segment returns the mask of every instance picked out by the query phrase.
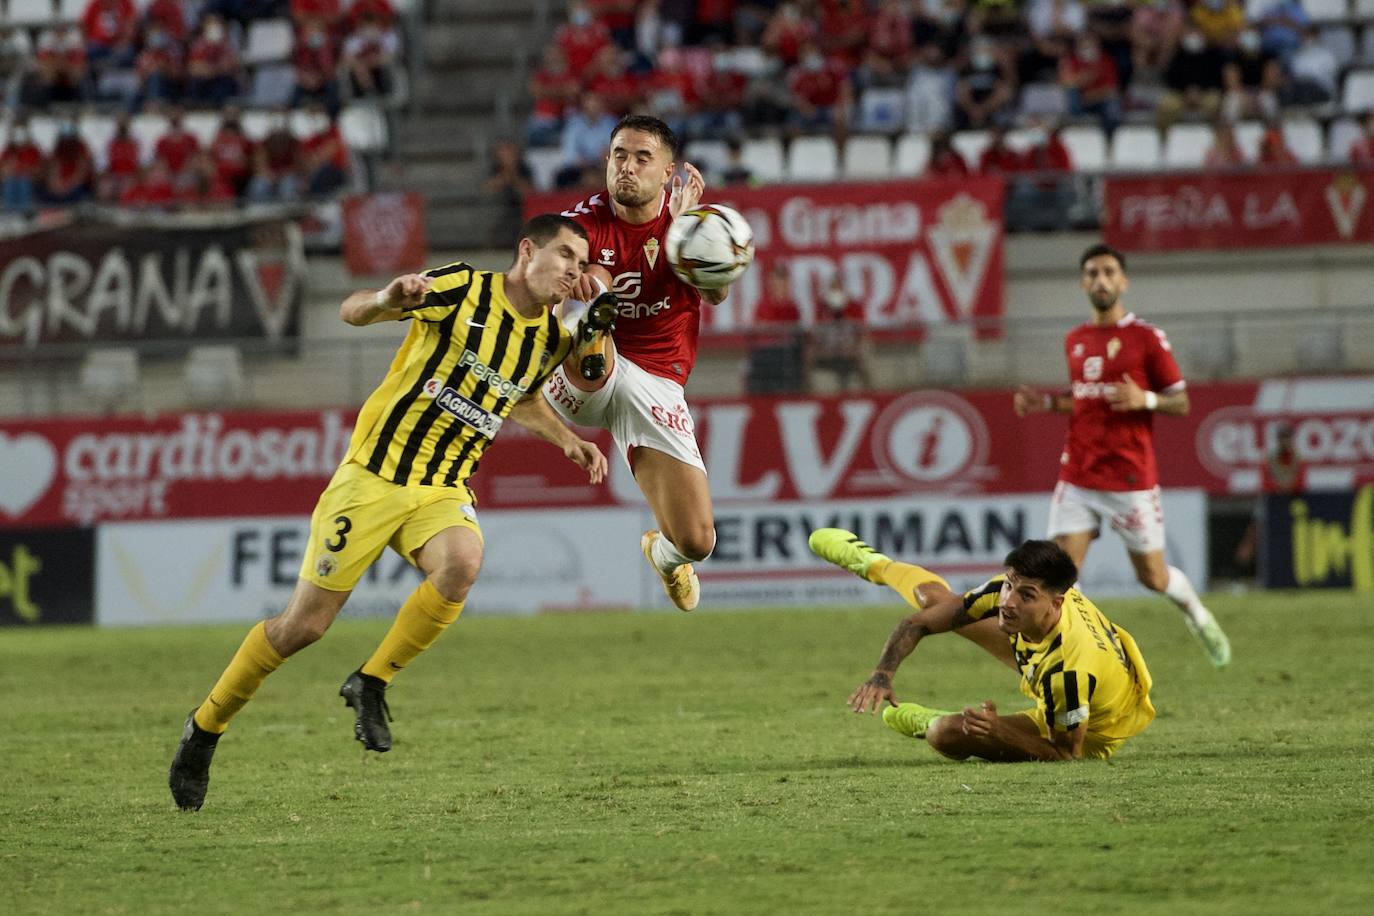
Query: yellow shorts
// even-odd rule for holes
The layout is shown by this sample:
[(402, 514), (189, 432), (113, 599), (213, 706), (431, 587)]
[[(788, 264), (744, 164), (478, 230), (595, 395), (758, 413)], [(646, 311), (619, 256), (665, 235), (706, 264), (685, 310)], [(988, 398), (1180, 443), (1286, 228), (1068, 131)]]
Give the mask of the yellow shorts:
[[(1089, 732), (1085, 735), (1083, 755), (1085, 759), (1109, 759), (1119, 747), (1125, 742), (1126, 738), (1113, 738)], [(1043, 711), (1038, 706), (1033, 708), (1020, 711), (1020, 714), (1029, 717), (1036, 725), (1041, 736), (1048, 740), (1050, 736), (1046, 720)]]
[(482, 538), (471, 493), (466, 487), (404, 486), (387, 481), (355, 462), (345, 462), (338, 468), (314, 510), (300, 577), (330, 591), (350, 591), (388, 545), (413, 564), (413, 553), (439, 532), (451, 527), (466, 527)]

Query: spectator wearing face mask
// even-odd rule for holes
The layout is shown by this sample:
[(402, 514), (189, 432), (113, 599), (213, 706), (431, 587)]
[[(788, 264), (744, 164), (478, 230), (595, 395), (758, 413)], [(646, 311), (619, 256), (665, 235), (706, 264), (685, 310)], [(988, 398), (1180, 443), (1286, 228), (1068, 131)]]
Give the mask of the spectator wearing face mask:
[(1310, 17), (1303, 7), (1302, 0), (1279, 0), (1266, 8), (1258, 22), (1264, 49), (1286, 61), (1302, 42), (1306, 33), (1312, 25)]
[(1239, 36), (1246, 27), (1246, 18), (1244, 8), (1240, 0), (1200, 0), (1189, 10), (1192, 23), (1203, 36), (1208, 44), (1224, 50), (1235, 48)]
[(1078, 116), (1090, 114), (1098, 118), (1107, 137), (1111, 137), (1121, 120), (1121, 86), (1119, 73), (1114, 61), (1103, 53), (1097, 37), (1091, 33), (1084, 33), (1077, 37), (1073, 52), (1061, 59), (1059, 71), (1060, 83), (1066, 90), (1071, 113)]
[(229, 40), (224, 19), (218, 15), (208, 14), (202, 20), (197, 37), (193, 40), (188, 54), (186, 94), (189, 101), (217, 108), (239, 93), (239, 59)]
[(108, 64), (124, 67), (133, 65), (137, 49), (137, 34), (138, 18), (132, 0), (90, 0), (85, 9), (81, 22), (88, 58), (92, 64)]
[(1165, 69), (1164, 80), (1166, 90), (1155, 112), (1160, 130), (1167, 130), (1184, 112), (1197, 114), (1207, 119), (1214, 119), (1220, 109), (1224, 59), (1220, 50), (1208, 44), (1200, 31), (1190, 26), (1185, 32)]
[(1262, 50), (1260, 33), (1253, 29), (1245, 29), (1238, 38), (1238, 50), (1223, 67), (1224, 98), (1222, 112), (1226, 119), (1234, 122), (1245, 118), (1268, 119), (1276, 116), (1278, 109), (1278, 93), (1284, 81), (1282, 68), (1276, 56)]
[(955, 100), (954, 121), (957, 130), (986, 128), (995, 121), (1005, 120), (1016, 95), (1016, 85), (1010, 64), (1002, 50), (994, 41), (984, 36), (977, 36), (971, 43), (968, 61), (960, 71), (955, 86)]
[(811, 18), (804, 16), (795, 2), (781, 2), (770, 20), (761, 40), (762, 46), (786, 66), (792, 67), (801, 60), (804, 46), (816, 39), (818, 31), (816, 24)]
[(342, 52), (343, 65), (348, 69), (354, 97), (390, 95), (392, 83), (392, 69), (399, 46), (399, 37), (394, 27), (387, 25), (375, 12), (365, 11), (358, 20), (352, 32), (344, 41)]
[(94, 190), (95, 169), (93, 156), (78, 132), (76, 123), (72, 121), (63, 125), (46, 166), (44, 181), (43, 198), (48, 203), (56, 205), (69, 205), (79, 203), (91, 197)]
[(141, 108), (148, 103), (165, 103), (173, 101), (180, 96), (183, 67), (183, 57), (182, 46), (160, 22), (151, 22), (145, 32), (144, 45), (137, 58), (136, 68), (139, 78), (139, 89), (135, 98), (135, 108)]
[(39, 183), (45, 171), (45, 157), (40, 147), (33, 141), (26, 116), (20, 113), (11, 125), (6, 145), (0, 153), (0, 203), (8, 213), (31, 214), (35, 208)]
[(324, 24), (317, 19), (310, 19), (303, 24), (296, 36), (292, 57), (296, 85), (291, 103), (292, 107), (299, 107), (310, 100), (322, 103), (331, 114), (337, 113), (340, 106), (339, 92), (335, 75), (337, 67), (337, 51), (334, 40)]
[(805, 389), (806, 338), (801, 323), (801, 313), (792, 293), (787, 264), (775, 261), (765, 281), (763, 293), (756, 305), (748, 340), (749, 351), (746, 372), (746, 390), (752, 394), (794, 393)]
[(37, 52), (31, 79), (26, 83), (23, 93), (26, 102), (36, 108), (42, 108), (52, 103), (81, 101), (86, 89), (88, 67), (86, 49), (79, 29), (72, 25), (44, 29), (37, 40)]
[(243, 132), (241, 121), (241, 111), (236, 107), (230, 107), (225, 112), (218, 128), (208, 147), (220, 176), (230, 185), (236, 196), (243, 196), (253, 169), (256, 144)]
[(853, 381), (861, 392), (873, 389), (870, 365), (870, 341), (862, 302), (848, 292), (843, 276), (837, 272), (827, 286), (810, 335), (808, 361), (810, 373), (832, 373), (840, 390), (848, 391)]
[(609, 31), (595, 18), (585, 2), (574, 2), (569, 7), (568, 22), (555, 33), (555, 43), (561, 48), (569, 70), (574, 74), (580, 75), (602, 49), (611, 43)]
[(805, 44), (799, 62), (787, 72), (787, 82), (791, 97), (792, 110), (788, 120), (790, 125), (795, 131), (806, 132), (831, 131), (839, 141), (846, 132), (854, 101), (848, 70), (840, 60), (826, 58), (815, 44)]

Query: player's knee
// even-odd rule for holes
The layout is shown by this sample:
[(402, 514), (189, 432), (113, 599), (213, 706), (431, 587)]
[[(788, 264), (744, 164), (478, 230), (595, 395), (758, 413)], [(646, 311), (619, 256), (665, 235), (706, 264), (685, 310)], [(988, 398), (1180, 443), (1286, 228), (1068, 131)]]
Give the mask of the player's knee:
[(269, 623), (267, 635), (275, 650), (283, 657), (287, 657), (321, 639), (330, 627), (333, 619), (332, 615), (314, 614), (298, 614), (285, 613)]
[(480, 559), (466, 556), (456, 556), (446, 560), (441, 566), (430, 574), (430, 578), (435, 588), (447, 602), (464, 602), (469, 591), (476, 580), (480, 567)]
[(939, 717), (928, 724), (926, 735), (926, 740), (930, 747), (943, 755), (957, 759), (965, 759), (968, 755), (967, 750), (962, 747), (963, 734), (962, 729), (962, 716), (958, 714)]
[(716, 537), (713, 523), (708, 522), (701, 524), (688, 526), (684, 531), (674, 533), (678, 536), (673, 539), (674, 546), (683, 554), (695, 562), (708, 558), (714, 549)]

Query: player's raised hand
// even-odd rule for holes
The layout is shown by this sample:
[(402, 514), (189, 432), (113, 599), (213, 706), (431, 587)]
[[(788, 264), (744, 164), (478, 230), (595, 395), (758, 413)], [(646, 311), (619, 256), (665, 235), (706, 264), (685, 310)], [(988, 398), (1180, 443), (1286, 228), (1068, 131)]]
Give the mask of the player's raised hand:
[(854, 713), (876, 713), (882, 709), (885, 702), (898, 705), (892, 688), (890, 675), (882, 672), (876, 672), (870, 678), (853, 691), (849, 698), (848, 704)]
[(599, 484), (605, 479), (608, 468), (607, 458), (594, 443), (578, 438), (564, 448), (564, 453), (567, 458), (588, 472), (589, 482), (594, 485)]
[(681, 170), (687, 174), (687, 181), (684, 183), (681, 173), (675, 174), (671, 182), (669, 204), (670, 213), (675, 218), (687, 211), (697, 207), (705, 190), (705, 181), (700, 171), (692, 163), (684, 162)]
[(1123, 412), (1144, 409), (1146, 404), (1145, 392), (1129, 374), (1123, 374), (1121, 381), (1117, 384), (1106, 387), (1106, 400), (1113, 411)]
[(390, 308), (396, 308), (404, 312), (412, 311), (423, 306), (425, 298), (432, 285), (432, 278), (421, 274), (406, 274), (393, 279), (381, 293)]
[(1024, 417), (1028, 414), (1044, 408), (1045, 397), (1029, 385), (1020, 385), (1014, 394), (1013, 403), (1015, 413), (1019, 417)]

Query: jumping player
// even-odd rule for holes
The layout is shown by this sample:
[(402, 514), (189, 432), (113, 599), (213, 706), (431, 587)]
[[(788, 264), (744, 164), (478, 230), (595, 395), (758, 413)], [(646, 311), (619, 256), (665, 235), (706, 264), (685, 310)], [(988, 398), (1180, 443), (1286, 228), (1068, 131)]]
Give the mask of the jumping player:
[(1121, 298), (1128, 288), (1124, 254), (1100, 243), (1087, 249), (1080, 259), (1081, 283), (1094, 311), (1091, 320), (1067, 333), (1065, 345), (1071, 388), (1045, 394), (1023, 385), (1013, 397), (1017, 416), (1040, 412), (1071, 413), (1067, 440), (1060, 459), (1061, 473), (1052, 498), (1048, 533), (1080, 568), (1104, 518), (1124, 541), (1140, 584), (1170, 598), (1184, 614), (1186, 622), (1216, 667), (1227, 665), (1231, 655), (1230, 642), (1181, 569), (1167, 565), (1164, 555), (1165, 535), (1152, 432), (1153, 413), (1186, 416), (1190, 398), (1165, 333), (1127, 312)]
[(632, 114), (622, 119), (612, 132), (606, 170), (607, 188), (564, 211), (588, 232), (592, 264), (565, 310), (564, 321), (608, 290), (619, 300), (614, 332), (599, 339), (605, 355), (605, 373), (592, 379), (581, 349), (550, 376), (543, 394), (568, 423), (608, 429), (652, 509), (659, 528), (644, 534), (640, 548), (661, 578), (669, 598), (680, 610), (691, 611), (699, 601), (699, 583), (692, 564), (709, 556), (715, 544), (713, 513), (706, 472), (683, 391), (695, 361), (702, 298), (717, 304), (726, 290), (699, 290), (681, 281), (670, 269), (662, 246), (673, 218), (697, 205), (706, 186), (700, 172), (689, 163), (683, 163), (686, 180), (675, 172), (680, 143), (671, 129), (657, 118)]

